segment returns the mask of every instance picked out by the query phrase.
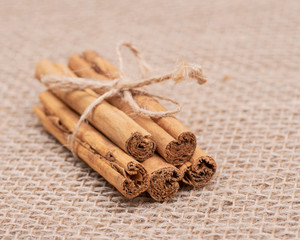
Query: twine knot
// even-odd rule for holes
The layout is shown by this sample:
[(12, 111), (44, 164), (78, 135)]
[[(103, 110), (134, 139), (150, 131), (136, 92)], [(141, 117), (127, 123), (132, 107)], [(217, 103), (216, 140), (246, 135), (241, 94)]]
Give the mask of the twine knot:
[[(48, 75), (42, 76), (41, 80), (49, 89), (70, 92), (77, 90), (89, 89), (94, 90), (100, 90), (104, 93), (100, 96), (86, 108), (76, 125), (74, 130), (68, 141), (71, 147), (72, 152), (75, 157), (74, 145), (77, 133), (82, 122), (85, 121), (94, 108), (106, 99), (116, 96), (120, 96), (123, 100), (127, 102), (135, 113), (141, 115), (154, 118), (159, 118), (169, 116), (180, 111), (181, 107), (177, 101), (164, 97), (150, 93), (140, 88), (157, 83), (163, 82), (171, 79), (177, 83), (178, 82), (192, 78), (197, 80), (198, 84), (202, 84), (206, 82), (206, 80), (202, 73), (202, 69), (199, 65), (187, 63), (181, 59), (176, 69), (168, 73), (148, 78), (144, 78), (138, 81), (131, 81), (124, 71), (123, 59), (121, 53), (121, 47), (128, 47), (137, 59), (142, 76), (145, 76), (150, 70), (149, 66), (142, 57), (139, 50), (130, 43), (128, 42), (123, 42), (118, 45), (116, 50), (119, 62), (120, 76), (119, 78), (111, 81), (102, 81), (98, 79), (94, 79), (77, 77), (72, 77), (52, 75)], [(139, 106), (133, 97), (136, 95), (143, 95), (171, 102), (177, 106), (175, 109), (167, 111), (156, 112), (150, 111)]]

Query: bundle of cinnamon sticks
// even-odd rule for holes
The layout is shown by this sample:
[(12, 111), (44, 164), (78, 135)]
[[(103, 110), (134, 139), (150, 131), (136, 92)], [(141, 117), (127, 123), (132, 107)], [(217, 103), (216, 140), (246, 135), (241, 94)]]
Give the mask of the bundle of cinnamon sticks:
[[(107, 99), (96, 106), (88, 117), (87, 121), (80, 125), (76, 137), (73, 149), (78, 157), (83, 160), (123, 194), (126, 198), (133, 198), (146, 190), (152, 198), (158, 201), (166, 201), (172, 198), (179, 189), (179, 181), (197, 187), (201, 187), (208, 183), (216, 171), (216, 164), (213, 158), (197, 147), (195, 135), (189, 129), (173, 116), (158, 118), (145, 117), (134, 112), (128, 103), (118, 96)], [(87, 107), (104, 92), (88, 89), (67, 92), (58, 88), (45, 91), (40, 94), (40, 106), (34, 107), (34, 111), (47, 131), (66, 147), (72, 149), (68, 142), (68, 136), (74, 132), (76, 124)], [(71, 56), (67, 65), (43, 60), (37, 64), (35, 75), (39, 80), (46, 75), (50, 75), (99, 79), (99, 81), (110, 81), (120, 77), (120, 72), (118, 68), (94, 51), (83, 51), (82, 55), (75, 54)], [(142, 108), (152, 111), (157, 112), (166, 110), (158, 101), (151, 97), (139, 94), (134, 96), (134, 100)]]

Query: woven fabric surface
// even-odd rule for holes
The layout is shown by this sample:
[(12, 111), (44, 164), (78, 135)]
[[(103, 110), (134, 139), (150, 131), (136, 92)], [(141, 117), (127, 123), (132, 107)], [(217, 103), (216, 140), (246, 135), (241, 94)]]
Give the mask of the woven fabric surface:
[[(1, 0), (0, 5), (0, 67), (0, 181), (0, 238), (5, 239), (221, 239), (300, 239), (300, 14), (300, 1), (259, 0), (247, 1), (238, 0), (222, 1), (136, 1), (15, 1)], [(160, 71), (173, 69), (179, 57), (202, 65), (209, 80), (205, 85), (196, 86), (194, 82), (185, 82), (175, 85), (168, 83), (152, 86), (148, 90), (176, 99), (182, 103), (183, 109), (177, 116), (196, 133), (200, 147), (216, 159), (218, 167), (217, 172), (208, 186), (198, 189), (183, 185), (177, 195), (167, 203), (156, 203), (145, 193), (129, 201), (82, 161), (74, 159), (70, 153), (45, 131), (32, 111), (32, 107), (38, 104), (38, 93), (45, 89), (33, 76), (36, 63), (43, 58), (66, 63), (69, 55), (93, 48), (116, 64), (115, 46), (122, 40), (130, 40), (136, 44), (152, 67)], [(134, 74), (135, 67), (133, 58), (125, 50), (127, 73)]]

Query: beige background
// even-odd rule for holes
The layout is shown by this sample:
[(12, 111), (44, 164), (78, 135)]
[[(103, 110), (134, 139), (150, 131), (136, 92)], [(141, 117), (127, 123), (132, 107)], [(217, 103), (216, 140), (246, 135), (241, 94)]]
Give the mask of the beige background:
[[(181, 239), (300, 239), (300, 77), (300, 1), (245, 1), (241, 0), (217, 1), (22, 1), (0, 0), (0, 67), (0, 180), (0, 237), (20, 239), (54, 238), (59, 239), (142, 239), (146, 238)], [(142, 49), (144, 56), (155, 69), (171, 70), (178, 57), (201, 64), (210, 81), (204, 86), (196, 86), (192, 81), (174, 86), (170, 83), (150, 87), (157, 93), (172, 97), (182, 102), (184, 109), (178, 116), (197, 134), (199, 146), (215, 158), (219, 169), (210, 184), (200, 190), (184, 186), (172, 200), (166, 203), (155, 203), (145, 193), (133, 200), (125, 199), (101, 177), (81, 161), (74, 160), (70, 153), (45, 132), (32, 112), (32, 107), (38, 103), (38, 94), (43, 88), (33, 77), (35, 65), (42, 57), (65, 62), (71, 54), (89, 48), (97, 50), (112, 61), (116, 62), (115, 47), (120, 40), (131, 40)], [(128, 68), (133, 69), (131, 56)]]

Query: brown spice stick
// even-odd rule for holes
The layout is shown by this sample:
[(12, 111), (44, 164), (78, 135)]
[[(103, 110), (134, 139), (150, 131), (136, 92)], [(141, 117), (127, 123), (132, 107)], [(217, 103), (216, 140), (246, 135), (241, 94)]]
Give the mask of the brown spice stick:
[[(158, 125), (150, 118), (141, 116), (134, 113), (129, 105), (123, 100), (119, 97), (113, 97), (108, 99), (109, 103), (121, 110), (134, 119), (136, 122), (150, 133), (157, 144), (157, 151), (167, 162), (176, 166), (180, 166), (186, 162), (192, 157), (195, 147), (195, 142), (180, 138), (178, 141), (175, 139), (162, 128)], [(91, 78), (103, 80), (106, 80), (105, 76), (95, 72), (94, 69), (90, 68), (90, 64), (78, 55), (75, 54), (69, 58), (69, 66), (75, 73), (81, 77)], [(103, 68), (109, 72), (109, 65), (103, 61), (100, 63), (104, 64)], [(112, 71), (107, 73), (108, 75), (112, 75), (115, 70), (112, 67)], [(79, 69), (84, 69), (84, 71), (78, 70)]]
[[(157, 155), (155, 155), (142, 163), (143, 167), (135, 160), (113, 144), (99, 132), (85, 122), (80, 128), (78, 132), (78, 138), (80, 139), (80, 143), (88, 144), (95, 152), (104, 157), (111, 167), (119, 172), (126, 177), (128, 172), (132, 173), (138, 166), (143, 169), (145, 168), (149, 175), (150, 180), (150, 184), (145, 184), (146, 180), (142, 180), (145, 174), (141, 176), (137, 174), (130, 176), (129, 174), (130, 180), (134, 181), (135, 185), (129, 184), (126, 185), (130, 186), (130, 189), (125, 189), (127, 194), (125, 196), (129, 196), (134, 191), (139, 190), (133, 187), (136, 185), (144, 183), (142, 188), (145, 192), (145, 186), (149, 186), (148, 190), (147, 190), (152, 198), (158, 201), (166, 201), (170, 199), (175, 195), (179, 188), (178, 181), (182, 179), (182, 173), (175, 167), (165, 162)], [(80, 117), (70, 109), (61, 101), (48, 91), (40, 93), (40, 99), (43, 104), (46, 111), (50, 115), (56, 117), (64, 128), (70, 133), (74, 130), (76, 124)]]
[[(79, 158), (83, 160), (92, 168), (96, 171), (121, 192), (125, 197), (130, 198), (136, 197), (137, 195), (146, 190), (149, 185), (149, 177), (144, 167), (140, 163), (136, 161), (113, 144), (88, 124), (84, 123), (79, 130), (80, 140), (76, 138), (75, 146), (75, 150)], [(76, 123), (76, 114), (68, 108), (60, 105), (59, 100), (48, 92), (41, 93), (41, 100), (48, 107), (35, 107), (34, 111), (41, 121), (46, 130), (65, 146), (69, 149), (71, 148), (67, 144), (67, 138)], [(57, 115), (49, 112), (53, 110), (54, 110), (60, 113)], [(101, 154), (94, 149), (101, 149)], [(93, 142), (93, 147), (88, 143)]]
[[(191, 159), (179, 168), (183, 175), (183, 182), (197, 187), (201, 187), (205, 185), (212, 177), (215, 173), (217, 168), (215, 160), (200, 149), (197, 146), (195, 152)], [(111, 78), (115, 78), (119, 77), (119, 70), (106, 59), (94, 51), (84, 51), (83, 56), (97, 72)], [(179, 139), (185, 136), (191, 136), (191, 139), (195, 138), (194, 134), (178, 120), (174, 117), (167, 117), (153, 120), (157, 123), (171, 135), (175, 138)], [(166, 110), (162, 105), (152, 98), (145, 96), (136, 96), (135, 98), (139, 105), (144, 108), (153, 111), (164, 111)]]
[(182, 180), (183, 172), (178, 169), (172, 165), (165, 162), (162, 158), (155, 154), (154, 156), (146, 160), (142, 163), (145, 168), (150, 176), (150, 185), (147, 191), (154, 200), (161, 201), (167, 201), (171, 199), (175, 195), (179, 189), (179, 181)]
[[(93, 125), (103, 133), (114, 143), (138, 160), (142, 161), (152, 156), (156, 148), (156, 144), (152, 139), (151, 135), (123, 112), (105, 101), (98, 105), (90, 115), (88, 119)], [(82, 114), (86, 108), (97, 98), (84, 91), (76, 91), (69, 93), (56, 90), (52, 92), (57, 96), (80, 114)], [(62, 69), (46, 60), (42, 60), (36, 67), (36, 76), (39, 80), (44, 75), (50, 74), (53, 75), (62, 76), (66, 74), (71, 74), (71, 72), (62, 72)]]
[(194, 154), (191, 160), (180, 167), (179, 168), (180, 171), (183, 176), (182, 182), (183, 180), (183, 182), (196, 187), (202, 187), (208, 183), (216, 172), (217, 166), (215, 160), (200, 149), (197, 146)]

